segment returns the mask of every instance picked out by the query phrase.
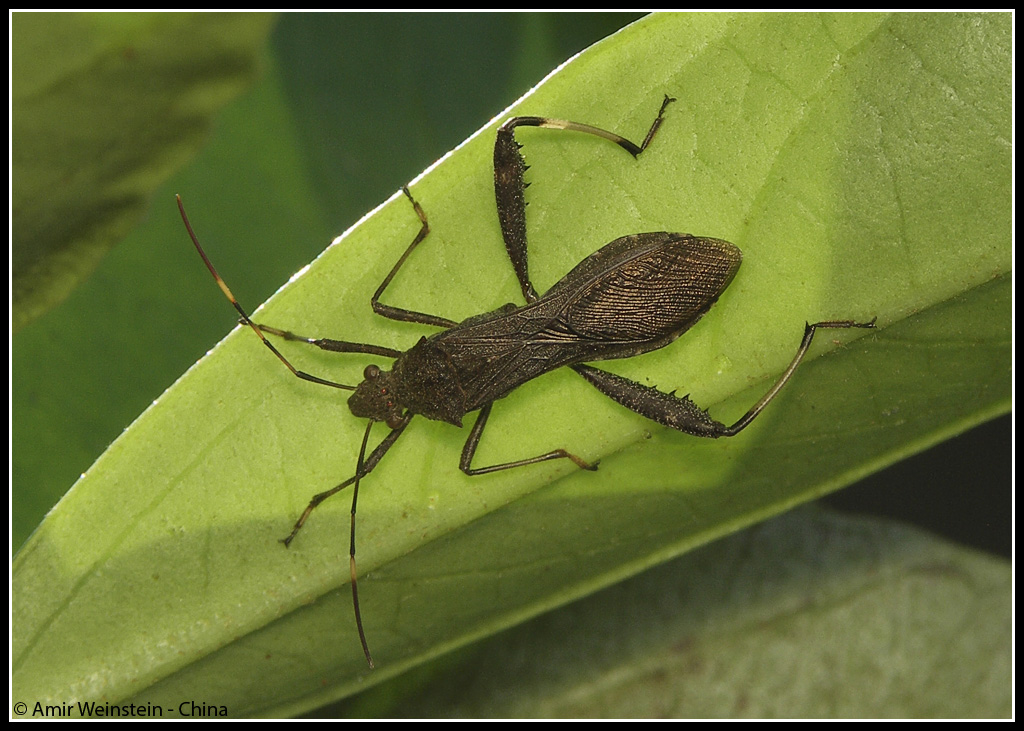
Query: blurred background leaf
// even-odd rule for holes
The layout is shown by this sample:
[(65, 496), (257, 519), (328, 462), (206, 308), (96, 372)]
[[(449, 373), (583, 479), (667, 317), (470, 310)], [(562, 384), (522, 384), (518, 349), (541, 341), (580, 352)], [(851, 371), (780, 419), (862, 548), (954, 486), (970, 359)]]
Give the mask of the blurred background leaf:
[(81, 280), (89, 276), (105, 255), (140, 222), (156, 189), (199, 151), (209, 133), (211, 118), (253, 81), (272, 17), (250, 14), (203, 15), (174, 13), (17, 13), (12, 16), (12, 320), (15, 331), (64, 300)]

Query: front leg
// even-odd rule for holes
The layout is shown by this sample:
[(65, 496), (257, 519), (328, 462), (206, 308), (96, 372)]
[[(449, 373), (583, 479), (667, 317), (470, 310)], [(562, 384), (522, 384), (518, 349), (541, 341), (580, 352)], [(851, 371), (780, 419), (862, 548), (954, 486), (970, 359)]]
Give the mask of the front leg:
[(460, 462), (460, 469), (468, 475), (476, 475), (494, 472), (560, 458), (568, 458), (582, 468), (589, 470), (596, 470), (598, 465), (589, 463), (563, 449), (558, 449), (535, 457), (479, 468), (471, 468), (471, 463), (490, 413), (493, 402), (481, 408), (479, 415), (465, 443)]
[(403, 186), (402, 191), (413, 207), (415, 212), (421, 223), (420, 229), (412, 241), (371, 297), (371, 306), (376, 313), (393, 320), (418, 323), (445, 328), (453, 327), (456, 322), (443, 317), (396, 307), (379, 302), (379, 299), (394, 277), (412, 253), (427, 236), (430, 232), (428, 220), (421, 206), (412, 196), (408, 188)]

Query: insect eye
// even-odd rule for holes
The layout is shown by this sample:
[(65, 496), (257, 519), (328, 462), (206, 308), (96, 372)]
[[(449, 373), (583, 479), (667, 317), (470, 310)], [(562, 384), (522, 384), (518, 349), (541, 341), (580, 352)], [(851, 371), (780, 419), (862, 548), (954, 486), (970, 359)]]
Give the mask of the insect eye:
[(371, 364), (367, 366), (364, 370), (364, 380), (374, 380), (378, 378), (381, 372), (379, 367)]

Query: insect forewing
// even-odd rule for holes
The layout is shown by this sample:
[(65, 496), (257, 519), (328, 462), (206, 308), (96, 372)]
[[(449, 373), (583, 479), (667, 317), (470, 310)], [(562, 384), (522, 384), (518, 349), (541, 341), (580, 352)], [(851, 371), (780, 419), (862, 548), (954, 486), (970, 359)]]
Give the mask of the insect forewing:
[(733, 279), (742, 260), (739, 248), (726, 241), (665, 232), (630, 235), (613, 241), (576, 266), (545, 295), (574, 292), (560, 314), (564, 323), (582, 339), (630, 344), (630, 355), (662, 347), (686, 331), (706, 313)]

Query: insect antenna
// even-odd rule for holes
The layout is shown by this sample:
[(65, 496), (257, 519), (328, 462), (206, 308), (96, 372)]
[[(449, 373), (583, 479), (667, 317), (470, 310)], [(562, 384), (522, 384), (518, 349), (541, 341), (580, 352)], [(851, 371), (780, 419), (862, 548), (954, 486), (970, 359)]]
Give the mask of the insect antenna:
[(257, 335), (263, 343), (295, 376), (310, 382), (341, 389), (354, 391), (356, 387), (320, 378), (295, 368), (285, 357), (265, 336), (258, 325), (253, 322), (237, 300), (225, 282), (220, 276), (202, 247), (186, 213), (180, 195), (176, 195), (177, 204), (182, 218), (193, 244), (220, 288), (239, 314), (242, 322), (250, 327)]
[(367, 663), (372, 670), (374, 665), (368, 646), (363, 627), (359, 605), (357, 585), (357, 572), (355, 556), (356, 552), (356, 515), (358, 492), (361, 473), (363, 473), (365, 452), (373, 422), (371, 418), (366, 428), (358, 456), (351, 509), (350, 538), (350, 572), (354, 612), (357, 629)]

